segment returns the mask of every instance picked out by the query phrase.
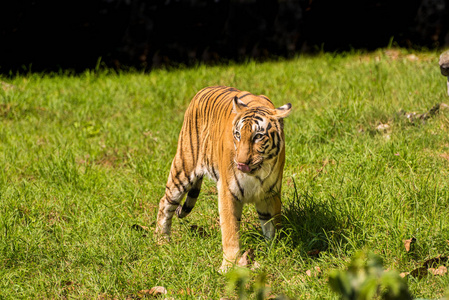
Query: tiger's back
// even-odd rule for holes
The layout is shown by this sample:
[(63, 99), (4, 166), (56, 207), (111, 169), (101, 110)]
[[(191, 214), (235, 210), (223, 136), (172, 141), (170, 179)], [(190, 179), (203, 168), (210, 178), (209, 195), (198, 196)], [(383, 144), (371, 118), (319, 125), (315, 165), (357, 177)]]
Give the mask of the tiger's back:
[[(199, 195), (203, 178), (206, 174), (218, 183), (219, 210), (224, 254), (222, 269), (227, 269), (237, 258), (239, 253), (238, 232), (243, 203), (255, 203), (264, 234), (269, 238), (274, 237), (274, 229), (279, 220), (281, 206), (280, 197), (282, 174), (285, 158), (283, 126), (283, 120), (291, 110), (292, 105), (288, 104), (276, 109), (266, 96), (258, 96), (229, 87), (216, 86), (206, 88), (198, 92), (192, 100), (185, 114), (184, 121), (179, 137), (177, 152), (173, 160), (166, 187), (165, 193), (160, 202), (156, 232), (167, 236), (170, 234), (171, 220), (175, 212), (178, 217), (182, 218), (188, 215), (193, 208)], [(187, 193), (186, 199), (183, 205), (179, 204)]]

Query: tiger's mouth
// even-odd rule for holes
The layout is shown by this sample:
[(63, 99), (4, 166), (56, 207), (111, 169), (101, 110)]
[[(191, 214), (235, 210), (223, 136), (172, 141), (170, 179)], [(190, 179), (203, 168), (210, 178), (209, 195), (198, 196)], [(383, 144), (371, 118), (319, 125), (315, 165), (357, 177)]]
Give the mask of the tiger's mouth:
[(249, 174), (255, 173), (257, 171), (262, 167), (262, 163), (263, 159), (260, 159), (258, 160), (249, 164), (239, 163), (236, 162), (237, 169), (244, 173)]
[(238, 170), (242, 171), (244, 173), (251, 173), (252, 170), (250, 166), (246, 164), (241, 163), (237, 163), (237, 166)]

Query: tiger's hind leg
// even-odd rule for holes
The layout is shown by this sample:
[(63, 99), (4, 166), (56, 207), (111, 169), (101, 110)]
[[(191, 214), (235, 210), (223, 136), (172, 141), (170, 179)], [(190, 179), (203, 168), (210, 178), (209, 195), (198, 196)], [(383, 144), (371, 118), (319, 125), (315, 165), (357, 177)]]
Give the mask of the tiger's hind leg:
[(190, 187), (191, 183), (189, 179), (183, 171), (176, 171), (176, 169), (173, 165), (166, 185), (165, 195), (161, 199), (159, 205), (159, 209), (157, 217), (156, 234), (163, 235), (169, 237), (172, 223), (172, 219), (183, 198)]
[(188, 192), (187, 195), (186, 199), (183, 205), (179, 205), (176, 210), (176, 214), (179, 218), (183, 218), (187, 216), (192, 210), (194, 207), (200, 192), (203, 179), (202, 177), (199, 177), (192, 186)]
[[(178, 169), (176, 163), (177, 161), (175, 157), (166, 186), (165, 194), (161, 199), (159, 205), (159, 210), (157, 218), (156, 233), (157, 234), (169, 237), (172, 223), (172, 219), (175, 213), (180, 218), (187, 216), (193, 208), (199, 195), (202, 183), (203, 177), (197, 174), (193, 171), (182, 170), (182, 168)], [(181, 207), (180, 203), (187, 193), (187, 198), (185, 202)]]

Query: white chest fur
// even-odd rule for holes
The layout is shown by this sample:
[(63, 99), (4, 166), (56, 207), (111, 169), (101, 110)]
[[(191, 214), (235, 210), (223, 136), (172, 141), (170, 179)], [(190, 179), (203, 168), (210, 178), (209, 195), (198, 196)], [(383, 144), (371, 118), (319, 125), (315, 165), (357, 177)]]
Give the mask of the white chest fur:
[(234, 195), (237, 195), (240, 200), (245, 203), (255, 203), (263, 200), (275, 194), (279, 191), (280, 180), (279, 180), (277, 172), (271, 172), (271, 170), (265, 170), (261, 169), (257, 174), (251, 175), (238, 171), (235, 175), (235, 179), (231, 181), (230, 185), (230, 189)]

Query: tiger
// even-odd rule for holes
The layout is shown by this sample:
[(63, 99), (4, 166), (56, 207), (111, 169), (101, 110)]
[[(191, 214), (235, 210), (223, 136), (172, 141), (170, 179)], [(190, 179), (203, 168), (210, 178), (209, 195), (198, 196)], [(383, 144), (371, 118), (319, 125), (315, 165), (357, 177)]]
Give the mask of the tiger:
[[(164, 196), (160, 200), (155, 233), (159, 237), (163, 237), (169, 241), (173, 215), (183, 219), (192, 211), (199, 196), (204, 176), (211, 178), (217, 183), (219, 216), (222, 237), (223, 259), (220, 271), (225, 272), (235, 264), (240, 256), (239, 232), (243, 205), (249, 203), (255, 204), (263, 235), (268, 239), (272, 239), (281, 222), (281, 188), (285, 157), (285, 141), (283, 129), (283, 119), (288, 116), (292, 108), (290, 102), (276, 109), (268, 97), (261, 95), (257, 96), (248, 92), (225, 86), (211, 86), (200, 90), (191, 101), (185, 113), (182, 128), (179, 135), (177, 151), (171, 165)], [(186, 200), (180, 204), (186, 194)]]

